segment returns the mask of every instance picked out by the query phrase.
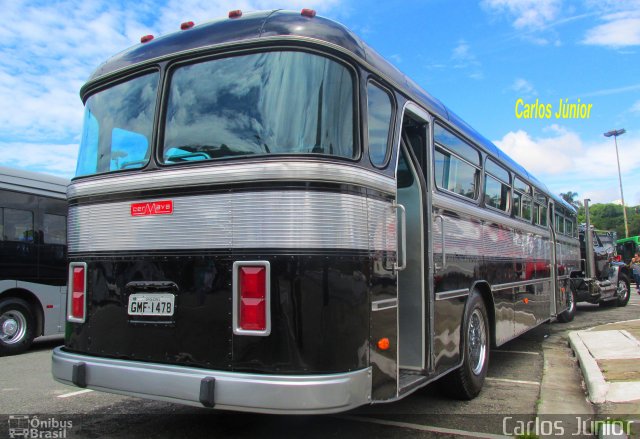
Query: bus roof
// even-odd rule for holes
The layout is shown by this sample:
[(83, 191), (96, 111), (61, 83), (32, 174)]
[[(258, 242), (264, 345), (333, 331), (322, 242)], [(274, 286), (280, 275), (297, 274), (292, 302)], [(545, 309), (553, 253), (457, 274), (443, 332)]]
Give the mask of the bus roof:
[(448, 108), (391, 64), (346, 27), (334, 21), (318, 16), (310, 18), (293, 11), (272, 10), (244, 14), (239, 18), (225, 18), (212, 21), (196, 26), (186, 31), (179, 31), (130, 48), (114, 56), (97, 68), (81, 91), (84, 99), (88, 86), (106, 76), (149, 61), (174, 57), (181, 54), (214, 47), (220, 45), (244, 42), (251, 40), (257, 41), (269, 38), (295, 38), (325, 42), (341, 48), (371, 67), (400, 90), (425, 107), (441, 119), (448, 121), (471, 140), (502, 162), (530, 183), (553, 198), (556, 203), (575, 213), (575, 208), (558, 196), (551, 193), (546, 186), (508, 156), (490, 141), (481, 135)]
[(4, 167), (0, 167), (0, 189), (8, 190), (62, 199), (66, 199), (66, 192), (69, 180), (46, 174)]

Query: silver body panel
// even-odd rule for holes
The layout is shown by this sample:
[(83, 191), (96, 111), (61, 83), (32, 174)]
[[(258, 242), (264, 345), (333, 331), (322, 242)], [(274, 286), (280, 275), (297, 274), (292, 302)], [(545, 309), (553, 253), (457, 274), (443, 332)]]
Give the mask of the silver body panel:
[(72, 385), (73, 366), (82, 363), (86, 365), (86, 383), (88, 388), (114, 393), (197, 406), (202, 406), (199, 400), (201, 381), (206, 378), (215, 378), (215, 408), (264, 413), (287, 414), (319, 414), (345, 411), (371, 402), (371, 368), (345, 373), (321, 375), (270, 375), (227, 372), (169, 365), (112, 359), (69, 353), (59, 347), (53, 350), (52, 373), (55, 379), (64, 384)]
[(0, 280), (0, 298), (5, 291), (17, 289), (29, 291), (36, 297), (43, 312), (44, 319), (43, 332), (41, 335), (45, 336), (54, 335), (60, 335), (64, 334), (64, 324), (66, 304), (66, 286), (54, 286), (29, 282), (10, 280)]
[(61, 199), (65, 199), (69, 180), (45, 174), (4, 167), (0, 167), (0, 189), (8, 190)]
[(70, 206), (68, 221), (68, 248), (70, 253), (108, 251), (187, 249), (300, 248), (378, 250), (395, 251), (395, 213), (390, 203), (349, 194), (297, 190), (293, 191), (241, 192), (172, 197), (174, 206), (172, 215), (131, 216), (130, 211), (131, 202), (116, 202), (99, 204)]

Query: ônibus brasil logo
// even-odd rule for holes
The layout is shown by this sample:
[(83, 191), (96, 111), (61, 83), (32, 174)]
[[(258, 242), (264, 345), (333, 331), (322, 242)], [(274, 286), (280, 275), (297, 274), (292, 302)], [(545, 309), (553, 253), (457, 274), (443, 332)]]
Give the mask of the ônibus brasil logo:
[(53, 417), (49, 417), (45, 419), (41, 419), (37, 416), (21, 415), (11, 415), (8, 420), (9, 434), (9, 438), (48, 439), (63, 439), (68, 437), (68, 430), (73, 429), (73, 422), (70, 420), (60, 420)]

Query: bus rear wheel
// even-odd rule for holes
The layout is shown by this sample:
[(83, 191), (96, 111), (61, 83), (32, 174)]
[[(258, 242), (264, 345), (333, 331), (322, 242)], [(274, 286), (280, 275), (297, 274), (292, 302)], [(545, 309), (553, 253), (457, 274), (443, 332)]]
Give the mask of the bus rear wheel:
[(14, 298), (0, 299), (0, 356), (19, 354), (27, 350), (35, 337), (35, 317), (28, 303), (20, 299)]
[(483, 386), (488, 369), (490, 348), (490, 332), (486, 308), (483, 300), (478, 292), (473, 292), (468, 301), (463, 328), (463, 365), (443, 378), (445, 392), (456, 399), (471, 400), (479, 394)]
[(566, 323), (570, 322), (574, 319), (576, 312), (576, 300), (575, 293), (572, 289), (568, 289), (567, 294), (567, 309), (561, 313), (557, 315), (557, 320), (562, 323)]

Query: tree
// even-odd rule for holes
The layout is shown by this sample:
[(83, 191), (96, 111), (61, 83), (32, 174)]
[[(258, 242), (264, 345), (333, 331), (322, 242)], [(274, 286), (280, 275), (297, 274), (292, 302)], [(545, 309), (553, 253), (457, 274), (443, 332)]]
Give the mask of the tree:
[(577, 192), (569, 191), (565, 193), (560, 193), (560, 197), (575, 208), (578, 209), (582, 206), (582, 203), (578, 200), (580, 199), (576, 200), (574, 199), (580, 195)]
[[(611, 230), (616, 231), (619, 239), (625, 237), (624, 220), (622, 206), (618, 204), (613, 204), (596, 204), (590, 205), (590, 221), (594, 228), (602, 230)], [(630, 236), (640, 235), (640, 211), (633, 207), (628, 207), (627, 210)], [(582, 205), (578, 212), (578, 223), (585, 223), (584, 207)]]

